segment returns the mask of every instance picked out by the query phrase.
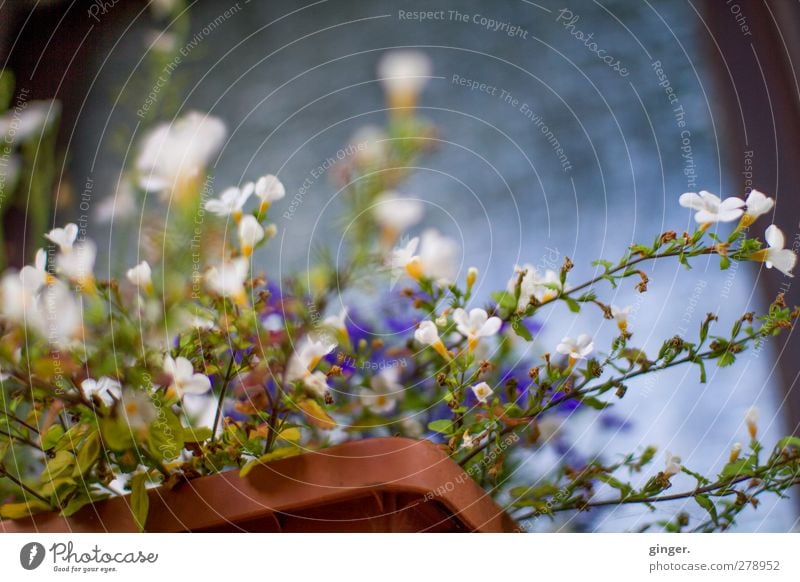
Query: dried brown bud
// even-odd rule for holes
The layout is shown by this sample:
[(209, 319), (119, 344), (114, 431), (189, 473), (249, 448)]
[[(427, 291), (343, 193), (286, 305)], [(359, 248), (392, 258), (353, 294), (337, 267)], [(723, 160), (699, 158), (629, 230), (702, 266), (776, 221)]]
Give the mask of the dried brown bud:
[(773, 304), (778, 307), (782, 308), (786, 308), (785, 295), (782, 291), (776, 297)]
[(528, 374), (532, 381), (534, 382), (538, 382), (539, 378), (540, 371), (539, 367), (531, 367), (529, 370)]
[(665, 232), (661, 235), (661, 236), (660, 240), (662, 244), (665, 244), (671, 241), (676, 239), (677, 235), (675, 231), (670, 230)]
[(641, 280), (641, 282), (636, 285), (637, 292), (643, 293), (647, 291), (647, 287), (649, 282), (649, 278), (643, 271), (639, 271), (639, 275)]

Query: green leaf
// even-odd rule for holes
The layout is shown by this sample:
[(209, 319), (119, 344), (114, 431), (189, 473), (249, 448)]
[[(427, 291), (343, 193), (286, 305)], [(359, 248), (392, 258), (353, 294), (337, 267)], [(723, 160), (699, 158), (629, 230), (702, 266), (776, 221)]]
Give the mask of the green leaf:
[(106, 448), (115, 451), (123, 451), (128, 449), (132, 446), (133, 442), (130, 428), (119, 418), (106, 417), (101, 419), (100, 426), (102, 436), (103, 444)]
[(608, 474), (599, 474), (595, 477), (600, 481), (620, 491), (621, 500), (629, 496), (633, 492), (633, 488), (628, 484), (623, 482)]
[(138, 473), (131, 478), (131, 488), (132, 492), (130, 498), (132, 515), (140, 532), (144, 531), (149, 509), (149, 497), (145, 486), (147, 478), (146, 473)]
[(580, 399), (581, 403), (582, 403), (592, 408), (597, 410), (601, 410), (611, 406), (611, 403), (602, 401), (596, 398), (587, 396)]
[(723, 469), (720, 477), (727, 478), (731, 478), (742, 477), (751, 475), (751, 459), (743, 458), (727, 464)]
[(166, 406), (161, 405), (158, 409), (158, 415), (156, 419), (150, 427), (149, 434), (149, 447), (152, 453), (158, 458), (164, 461), (169, 461), (177, 458), (184, 446), (184, 428), (176, 415)]
[(792, 436), (787, 436), (780, 439), (776, 444), (776, 449), (779, 451), (787, 447), (792, 447), (800, 449), (800, 437)]
[(576, 313), (580, 312), (581, 308), (579, 303), (573, 299), (567, 296), (563, 296), (562, 299), (564, 300), (571, 312)]
[(239, 477), (246, 477), (252, 469), (258, 465), (262, 465), (269, 462), (298, 455), (302, 452), (302, 448), (295, 446), (288, 446), (275, 449), (269, 453), (265, 454), (258, 458), (248, 461), (242, 468), (239, 473)]
[(718, 518), (716, 509), (715, 505), (711, 499), (707, 495), (703, 494), (699, 494), (694, 497), (697, 503), (704, 509), (708, 512), (711, 518), (712, 522), (716, 525), (718, 525)]
[(92, 431), (87, 437), (77, 454), (77, 463), (73, 475), (76, 477), (85, 474), (94, 464), (99, 459), (101, 452), (101, 446), (100, 435), (98, 431)]
[(452, 433), (452, 421), (445, 419), (441, 419), (430, 422), (428, 425), (429, 430), (442, 434), (449, 435)]
[(71, 477), (74, 468), (75, 458), (71, 452), (63, 450), (57, 452), (53, 458), (48, 461), (43, 471), (43, 480), (51, 481), (60, 477)]
[(108, 497), (105, 495), (94, 497), (94, 498), (82, 491), (76, 495), (65, 505), (60, 513), (61, 516), (66, 517), (70, 517), (86, 506), (96, 501)]
[(60, 424), (56, 423), (50, 427), (42, 437), (41, 445), (44, 450), (49, 450), (55, 447), (59, 440), (64, 434), (64, 429)]
[(200, 427), (196, 428), (184, 428), (183, 433), (183, 440), (187, 443), (199, 443), (204, 442), (212, 437), (212, 430), (207, 427)]
[(510, 321), (512, 328), (518, 336), (528, 341), (533, 341), (533, 336), (524, 324), (519, 316), (515, 315), (511, 319)]
[(729, 351), (724, 351), (720, 356), (717, 361), (718, 367), (726, 367), (732, 365), (735, 361), (735, 355)]

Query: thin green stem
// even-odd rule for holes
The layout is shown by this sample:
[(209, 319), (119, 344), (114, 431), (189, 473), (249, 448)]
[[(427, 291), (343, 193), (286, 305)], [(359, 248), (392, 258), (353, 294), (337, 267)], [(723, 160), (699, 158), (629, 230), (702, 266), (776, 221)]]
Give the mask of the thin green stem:
[(215, 442), (216, 438), (217, 428), (219, 424), (226, 395), (229, 384), (233, 375), (233, 366), (235, 361), (236, 353), (232, 353), (223, 382), (212, 427), (212, 432), (211, 443)]

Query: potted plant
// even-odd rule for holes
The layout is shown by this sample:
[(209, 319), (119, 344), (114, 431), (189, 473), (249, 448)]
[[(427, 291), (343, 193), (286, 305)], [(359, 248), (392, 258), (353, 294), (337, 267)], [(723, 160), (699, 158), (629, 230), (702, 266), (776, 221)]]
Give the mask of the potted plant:
[[(757, 191), (723, 200), (707, 192), (683, 194), (678, 202), (696, 212), (696, 231), (659, 233), (650, 244), (632, 245), (615, 261), (598, 260), (594, 277), (574, 281), (572, 260), (562, 256), (560, 269), (517, 266), (499, 291), (478, 296), (479, 271), (457, 272), (457, 244), (434, 229), (407, 237), (424, 213), (421, 201), (395, 191), (436, 134), (416, 113), (415, 103), (431, 65), (419, 52), (398, 52), (385, 56), (381, 68), (390, 106), (389, 127), (360, 132), (338, 160), (320, 168), (341, 181), (347, 205), (346, 261), (324, 255), (308, 270), (286, 278), (261, 273), (252, 256), (275, 236), (274, 207), (281, 203), (285, 221), (305, 201), (301, 191), (288, 200), (281, 180), (273, 174), (214, 193), (205, 171), (227, 135), (221, 120), (195, 112), (149, 130), (129, 178), (137, 188), (161, 197), (168, 211), (145, 231), (136, 264), (119, 276), (97, 277), (95, 244), (76, 223), (51, 230), (33, 264), (2, 277), (0, 444), (0, 529), (7, 531), (461, 531), (512, 531), (532, 517), (625, 504), (652, 505), (664, 500), (691, 498), (707, 511), (708, 519), (690, 524), (684, 514), (660, 525), (671, 531), (725, 529), (763, 494), (782, 494), (798, 482), (800, 440), (789, 436), (769, 447), (759, 442), (756, 412), (748, 413), (749, 447), (735, 446), (716, 476), (700, 475), (669, 453), (663, 466), (652, 467), (657, 451), (649, 446), (613, 462), (598, 458), (575, 463), (564, 458), (548, 475), (531, 484), (515, 470), (526, 452), (552, 442), (553, 421), (574, 405), (599, 414), (636, 387), (636, 378), (680, 365), (697, 366), (702, 383), (708, 365), (732, 366), (740, 352), (793, 325), (799, 313), (776, 298), (765, 315), (746, 313), (723, 329), (711, 313), (699, 322), (696, 336), (667, 338), (656, 354), (641, 350), (628, 320), (630, 309), (607, 304), (600, 293), (632, 280), (640, 294), (648, 290), (647, 262), (670, 259), (689, 265), (700, 257), (716, 257), (724, 270), (734, 261), (760, 261), (789, 275), (797, 259), (775, 226), (766, 228), (765, 243), (749, 234), (756, 219), (772, 209), (774, 201)], [(600, 345), (586, 334), (567, 338), (530, 361), (519, 362), (519, 340), (535, 341), (537, 314), (561, 306), (568, 314), (596, 308), (617, 329), (609, 345)], [(693, 476), (695, 487), (668, 492), (677, 473)]]

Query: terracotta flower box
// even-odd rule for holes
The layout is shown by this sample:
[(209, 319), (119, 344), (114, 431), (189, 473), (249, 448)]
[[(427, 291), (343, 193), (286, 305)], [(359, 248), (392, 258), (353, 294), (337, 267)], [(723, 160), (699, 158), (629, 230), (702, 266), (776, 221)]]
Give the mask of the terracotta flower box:
[[(374, 438), (340, 445), (257, 466), (244, 479), (234, 470), (185, 482), (170, 490), (160, 488), (149, 490), (150, 508), (145, 530), (151, 532), (509, 532), (520, 530), (518, 525), (454, 462), (432, 443), (401, 438)], [(125, 496), (90, 505), (68, 519), (54, 512), (12, 521), (0, 521), (0, 532), (132, 532), (137, 530)]]

